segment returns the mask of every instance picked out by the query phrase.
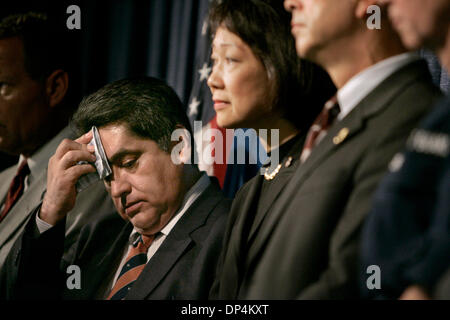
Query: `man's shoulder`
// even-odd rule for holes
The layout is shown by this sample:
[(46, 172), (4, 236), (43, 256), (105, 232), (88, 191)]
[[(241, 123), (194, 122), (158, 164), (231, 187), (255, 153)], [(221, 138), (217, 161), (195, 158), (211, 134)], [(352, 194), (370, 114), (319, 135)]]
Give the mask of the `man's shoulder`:
[(177, 224), (173, 231), (185, 233), (190, 233), (195, 231), (196, 234), (200, 233), (209, 234), (222, 235), (224, 232), (227, 219), (231, 204), (231, 200), (224, 196), (218, 184), (213, 179), (210, 185), (206, 188), (198, 198), (191, 206), (186, 213)]
[[(409, 94), (416, 95), (423, 94), (422, 90), (429, 94), (437, 97), (442, 96), (442, 93), (438, 87), (434, 85), (430, 71), (425, 60), (421, 59), (411, 62), (394, 71), (375, 88), (372, 91), (369, 95), (382, 95), (389, 99), (404, 94)], [(414, 90), (407, 90), (414, 88)]]
[(209, 211), (208, 220), (215, 219), (223, 220), (223, 218), (227, 216), (231, 206), (232, 200), (225, 197), (225, 196), (217, 183), (213, 180), (209, 186), (208, 186), (198, 200), (198, 207), (202, 210)]
[(422, 127), (425, 129), (443, 131), (449, 134), (450, 120), (450, 96), (447, 95), (439, 101), (434, 108), (425, 119), (422, 124)]
[(392, 104), (400, 104), (403, 109), (404, 113), (410, 113), (417, 109), (421, 109), (425, 108), (429, 110), (434, 104), (437, 101), (442, 97), (442, 93), (438, 87), (434, 85), (431, 75), (425, 61), (421, 60), (418, 60), (407, 65), (394, 72), (391, 76), (384, 80), (380, 86), (374, 90), (374, 93), (380, 95), (392, 95)]
[(379, 141), (390, 141), (394, 138), (398, 138), (406, 139), (412, 129), (416, 127), (424, 117), (432, 111), (434, 106), (443, 96), (439, 88), (434, 85), (430, 74), (425, 62), (419, 60), (401, 68), (395, 72), (375, 89), (371, 93), (361, 104), (362, 109), (362, 113), (368, 116), (367, 120), (373, 123), (367, 131), (367, 134), (375, 135)]
[(222, 191), (220, 187), (219, 183), (215, 177), (209, 177), (210, 183), (197, 200), (202, 203), (209, 202), (211, 206), (220, 208), (221, 209), (229, 207), (231, 203), (231, 199), (227, 198)]

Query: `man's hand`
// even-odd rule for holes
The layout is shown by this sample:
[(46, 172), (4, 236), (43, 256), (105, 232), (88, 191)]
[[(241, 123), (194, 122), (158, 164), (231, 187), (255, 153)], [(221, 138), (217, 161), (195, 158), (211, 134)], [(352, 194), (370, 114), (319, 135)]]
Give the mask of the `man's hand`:
[(57, 149), (54, 155), (50, 158), (48, 166), (47, 183), (47, 191), (44, 197), (39, 217), (49, 224), (54, 225), (65, 217), (70, 210), (75, 206), (76, 196), (76, 183), (81, 176), (96, 171), (95, 167), (90, 164), (77, 165), (78, 161), (94, 162), (96, 158), (94, 154), (94, 147), (86, 145), (92, 138), (92, 132), (90, 131), (74, 141), (67, 139), (63, 140)]

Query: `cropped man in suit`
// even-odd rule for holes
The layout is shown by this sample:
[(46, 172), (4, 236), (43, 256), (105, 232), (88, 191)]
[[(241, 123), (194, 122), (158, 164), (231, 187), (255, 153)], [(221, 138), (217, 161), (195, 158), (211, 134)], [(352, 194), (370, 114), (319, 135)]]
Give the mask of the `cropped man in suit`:
[[(217, 183), (191, 163), (191, 142), (189, 121), (175, 92), (162, 81), (152, 78), (122, 79), (107, 85), (84, 100), (74, 116), (74, 124), (82, 132), (86, 132), (93, 126), (97, 126), (112, 173), (105, 180), (105, 185), (121, 217), (128, 222), (124, 225), (104, 220), (87, 225), (81, 232), (76, 249), (69, 260), (63, 259), (61, 273), (59, 273), (65, 216), (76, 203), (75, 184), (79, 177), (96, 169), (89, 164), (76, 164), (80, 161), (93, 161), (92, 150), (85, 145), (93, 135), (89, 132), (76, 140), (64, 140), (50, 161), (47, 189), (43, 202), (9, 256), (7, 266), (17, 277), (17, 281), (8, 286), (8, 296), (14, 298), (34, 297), (39, 294), (52, 298), (79, 299), (205, 299), (212, 283), (222, 241), (229, 204), (222, 194)], [(72, 290), (66, 286), (65, 272), (68, 265), (78, 265), (81, 271), (81, 288)], [(172, 142), (176, 128), (182, 132)]]
[[(0, 269), (13, 244), (23, 230), (32, 209), (39, 204), (46, 187), (47, 167), (48, 160), (62, 139), (75, 136), (67, 126), (70, 116), (78, 102), (75, 97), (76, 82), (70, 71), (69, 44), (66, 43), (65, 25), (59, 28), (49, 16), (43, 13), (29, 12), (5, 17), (0, 23), (0, 150), (20, 157), (18, 163), (0, 172)], [(100, 214), (109, 215), (114, 211), (113, 204), (99, 181), (80, 195), (80, 200), (67, 217), (67, 239), (65, 252), (74, 243), (81, 227), (89, 218), (87, 214), (95, 208)]]
[[(298, 55), (317, 63), (327, 70), (338, 89), (337, 98), (327, 103), (316, 124), (310, 129), (301, 158), (301, 163), (274, 205), (252, 247), (241, 261), (232, 261), (223, 267), (221, 275), (223, 279), (220, 296), (224, 298), (236, 297), (250, 299), (337, 299), (358, 297), (358, 258), (361, 226), (370, 207), (372, 195), (390, 160), (404, 143), (409, 133), (441, 93), (433, 86), (426, 64), (415, 55), (407, 52), (385, 16), (381, 16), (382, 27), (378, 30), (370, 30), (365, 23), (368, 18), (367, 9), (376, 1), (364, 0), (285, 0), (285, 8), (292, 12), (292, 31), (295, 38)], [(239, 247), (229, 244), (229, 257), (239, 257)]]
[[(450, 298), (450, 130), (450, 98), (447, 96), (439, 102), (421, 124), (411, 135), (405, 149), (394, 157), (390, 166), (390, 171), (378, 188), (373, 206), (364, 229), (362, 253), (363, 263), (362, 294), (372, 298), (397, 299), (411, 299)], [(450, 71), (450, 0), (386, 0), (391, 18), (405, 45), (412, 49), (427, 47), (435, 52), (446, 69)], [(380, 287), (369, 290), (366, 284), (368, 275), (363, 272), (370, 264), (380, 267)]]

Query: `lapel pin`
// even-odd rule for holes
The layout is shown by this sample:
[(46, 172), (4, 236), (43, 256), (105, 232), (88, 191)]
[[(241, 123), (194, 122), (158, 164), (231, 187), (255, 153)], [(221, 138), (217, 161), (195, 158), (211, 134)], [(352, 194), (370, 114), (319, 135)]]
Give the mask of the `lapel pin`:
[(293, 158), (291, 156), (289, 157), (288, 158), (285, 163), (285, 167), (288, 168), (292, 163)]
[(269, 172), (269, 167), (265, 169), (264, 178), (267, 180), (273, 180), (275, 177), (279, 172), (283, 165), (279, 164), (278, 165), (272, 172)]
[(349, 133), (349, 129), (347, 128), (342, 128), (339, 132), (333, 139), (333, 143), (336, 145), (337, 145), (341, 143), (345, 140)]

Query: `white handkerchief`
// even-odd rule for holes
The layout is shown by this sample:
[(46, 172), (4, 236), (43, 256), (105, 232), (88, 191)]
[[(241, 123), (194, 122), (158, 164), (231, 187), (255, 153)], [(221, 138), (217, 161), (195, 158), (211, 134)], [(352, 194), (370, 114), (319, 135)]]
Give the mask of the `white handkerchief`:
[[(97, 172), (87, 174), (81, 177), (78, 181), (76, 185), (77, 192), (80, 192), (99, 180), (104, 179), (112, 173), (112, 171), (108, 163), (108, 161), (102, 145), (100, 137), (97, 129), (94, 125), (91, 130), (93, 134), (92, 138), (88, 145), (93, 145), (95, 149), (95, 153), (96, 159), (94, 164), (96, 168)], [(86, 164), (87, 162), (82, 161), (77, 164)]]

